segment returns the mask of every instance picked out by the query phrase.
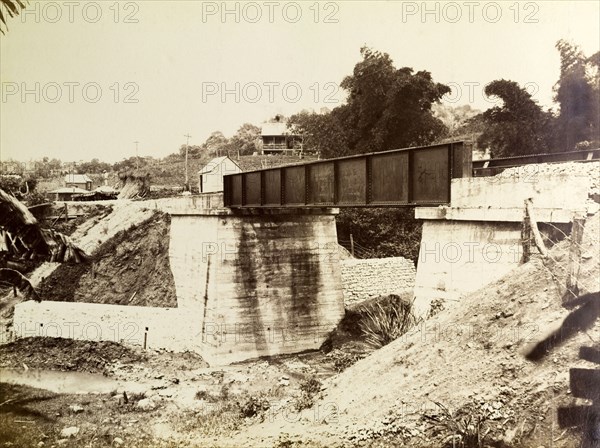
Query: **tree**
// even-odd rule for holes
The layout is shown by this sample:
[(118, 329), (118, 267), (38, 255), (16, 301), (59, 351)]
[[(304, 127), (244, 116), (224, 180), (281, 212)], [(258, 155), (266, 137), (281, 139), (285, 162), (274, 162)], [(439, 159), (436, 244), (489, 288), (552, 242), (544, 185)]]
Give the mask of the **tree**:
[(435, 117), (439, 118), (448, 130), (447, 137), (457, 141), (464, 136), (465, 129), (471, 119), (480, 114), (481, 114), (481, 111), (471, 108), (468, 104), (455, 107), (446, 104), (437, 103), (432, 106)]
[(422, 71), (413, 74), (413, 69), (407, 67), (396, 69), (389, 55), (363, 47), (360, 51), (363, 59), (354, 66), (353, 74), (344, 78), (340, 85), (348, 92), (347, 103), (333, 109), (331, 113), (319, 114), (301, 113), (292, 117), (292, 123), (305, 134), (305, 148), (318, 150), (325, 157), (380, 151), (403, 147), (423, 145), (431, 143), (447, 132), (446, 126), (432, 113), (432, 104), (440, 100), (443, 95), (450, 92), (449, 86), (433, 82), (430, 72)]
[(118, 162), (114, 163), (112, 167), (114, 171), (118, 173), (125, 172), (130, 172), (134, 171), (139, 168), (140, 170), (146, 168), (148, 165), (148, 159), (144, 157), (139, 157), (133, 156)]
[(498, 97), (503, 101), (503, 105), (490, 108), (481, 115), (484, 123), (484, 130), (476, 142), (480, 148), (489, 148), (491, 153), (492, 157), (502, 157), (545, 152), (548, 150), (553, 117), (549, 112), (544, 112), (527, 91), (519, 86), (517, 82), (501, 79), (492, 82), (485, 87), (485, 95)]
[(258, 151), (261, 132), (261, 128), (249, 123), (244, 123), (237, 131), (235, 135), (231, 138), (229, 143), (232, 150), (237, 151), (242, 155), (250, 155)]
[(377, 208), (349, 208), (342, 209), (336, 219), (337, 232), (340, 239), (348, 240), (352, 234), (355, 242), (369, 250), (373, 257), (387, 257), (402, 256), (417, 263), (421, 238), (422, 222), (414, 219), (414, 208), (399, 208), (395, 209)]
[(349, 146), (345, 130), (340, 121), (329, 111), (323, 114), (317, 114), (313, 112), (303, 111), (290, 117), (287, 125), (290, 132), (303, 137), (303, 151), (308, 152), (312, 152), (326, 158), (341, 156), (348, 154)]
[[(194, 158), (196, 159), (202, 157), (203, 151), (204, 151), (202, 147), (202, 146), (195, 145), (192, 145), (188, 146), (188, 157), (190, 158)], [(186, 144), (182, 144), (179, 150), (179, 154), (181, 158), (185, 158), (186, 147), (187, 145)]]
[(229, 140), (225, 137), (221, 131), (212, 132), (203, 145), (209, 154), (213, 154), (216, 156), (226, 155), (228, 150)]
[(95, 158), (90, 161), (81, 163), (77, 167), (77, 174), (100, 174), (105, 171), (110, 171), (112, 167), (109, 163), (103, 162), (96, 158)]
[(360, 52), (364, 59), (356, 65), (352, 75), (345, 77), (340, 86), (348, 91), (348, 102), (338, 110), (339, 118), (346, 121), (346, 129), (353, 129), (349, 134), (350, 153), (360, 153), (427, 144), (432, 142), (447, 131), (442, 122), (433, 115), (431, 108), (433, 103), (438, 101), (451, 90), (448, 86), (433, 82), (431, 74), (425, 70), (413, 74), (413, 68), (405, 67), (396, 70), (389, 55), (363, 47)]
[(598, 73), (600, 53), (597, 53), (589, 58), (585, 57), (579, 46), (564, 40), (559, 40), (556, 45), (560, 54), (561, 62), (560, 78), (554, 87), (555, 91), (555, 100), (560, 104), (560, 114), (557, 121), (557, 146), (562, 150), (573, 150), (579, 142), (599, 141), (600, 111), (599, 77)]

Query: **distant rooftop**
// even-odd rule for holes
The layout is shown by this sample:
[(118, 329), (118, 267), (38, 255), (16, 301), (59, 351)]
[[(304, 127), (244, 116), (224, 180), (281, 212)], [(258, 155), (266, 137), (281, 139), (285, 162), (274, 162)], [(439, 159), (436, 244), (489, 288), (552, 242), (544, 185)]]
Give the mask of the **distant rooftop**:
[(67, 174), (64, 179), (66, 183), (83, 183), (92, 182), (92, 179), (90, 178), (85, 174)]
[(200, 169), (199, 174), (207, 174), (213, 171), (219, 166), (227, 159), (229, 158), (233, 163), (239, 166), (238, 163), (227, 156), (221, 156), (223, 157), (219, 157), (212, 159), (205, 165)]
[(261, 130), (261, 136), (278, 136), (287, 134), (288, 132), (286, 123), (282, 122), (276, 122), (274, 123), (263, 123)]
[(50, 193), (71, 193), (80, 194), (89, 193), (89, 191), (76, 187), (63, 187), (47, 192)]

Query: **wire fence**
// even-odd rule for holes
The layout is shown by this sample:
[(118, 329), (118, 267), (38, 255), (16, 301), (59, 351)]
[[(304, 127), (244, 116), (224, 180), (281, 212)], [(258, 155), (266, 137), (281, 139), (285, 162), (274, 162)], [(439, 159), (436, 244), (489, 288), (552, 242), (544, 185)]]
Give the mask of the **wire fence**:
[(354, 258), (363, 259), (377, 258), (375, 251), (371, 249), (365, 247), (353, 240), (345, 240), (341, 239), (337, 242), (351, 253)]
[[(526, 203), (526, 211), (522, 226), (523, 261), (527, 262), (535, 252), (542, 257), (545, 266), (550, 272), (555, 281), (559, 282), (560, 290), (564, 292), (562, 301), (566, 302), (577, 297), (581, 294), (600, 291), (600, 264), (598, 255), (600, 250), (599, 241), (598, 216), (589, 221), (585, 214), (580, 212), (575, 212), (570, 223), (537, 222), (533, 205), (529, 199)], [(556, 251), (551, 250), (558, 243), (562, 243), (562, 248)]]

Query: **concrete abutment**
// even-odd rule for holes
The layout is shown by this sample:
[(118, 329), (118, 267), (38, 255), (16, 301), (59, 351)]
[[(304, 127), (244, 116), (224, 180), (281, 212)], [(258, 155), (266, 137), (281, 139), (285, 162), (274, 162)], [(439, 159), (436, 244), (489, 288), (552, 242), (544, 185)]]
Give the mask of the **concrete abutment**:
[(451, 185), (452, 205), (447, 207), (425, 207), (416, 209), (415, 218), (424, 220), (414, 293), (415, 313), (419, 316), (426, 316), (434, 299), (455, 301), (503, 277), (523, 262), (523, 248), (522, 227), (525, 216), (525, 200), (531, 198), (538, 223), (564, 224), (572, 222), (574, 217), (585, 215), (588, 203), (589, 178), (585, 176), (540, 175), (533, 176), (465, 178), (453, 179)]

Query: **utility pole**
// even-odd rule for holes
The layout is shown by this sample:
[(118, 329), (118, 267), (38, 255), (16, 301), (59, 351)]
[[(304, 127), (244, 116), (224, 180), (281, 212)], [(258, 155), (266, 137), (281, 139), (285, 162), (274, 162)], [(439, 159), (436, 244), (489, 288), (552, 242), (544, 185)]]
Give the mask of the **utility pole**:
[(188, 157), (189, 139), (191, 138), (191, 134), (190, 136), (188, 131), (188, 134), (187, 134), (183, 136), (187, 138), (185, 152), (185, 191), (190, 191), (189, 185), (188, 172)]
[(135, 141), (136, 149), (136, 171), (140, 170), (139, 169), (139, 164), (138, 147), (139, 141)]

